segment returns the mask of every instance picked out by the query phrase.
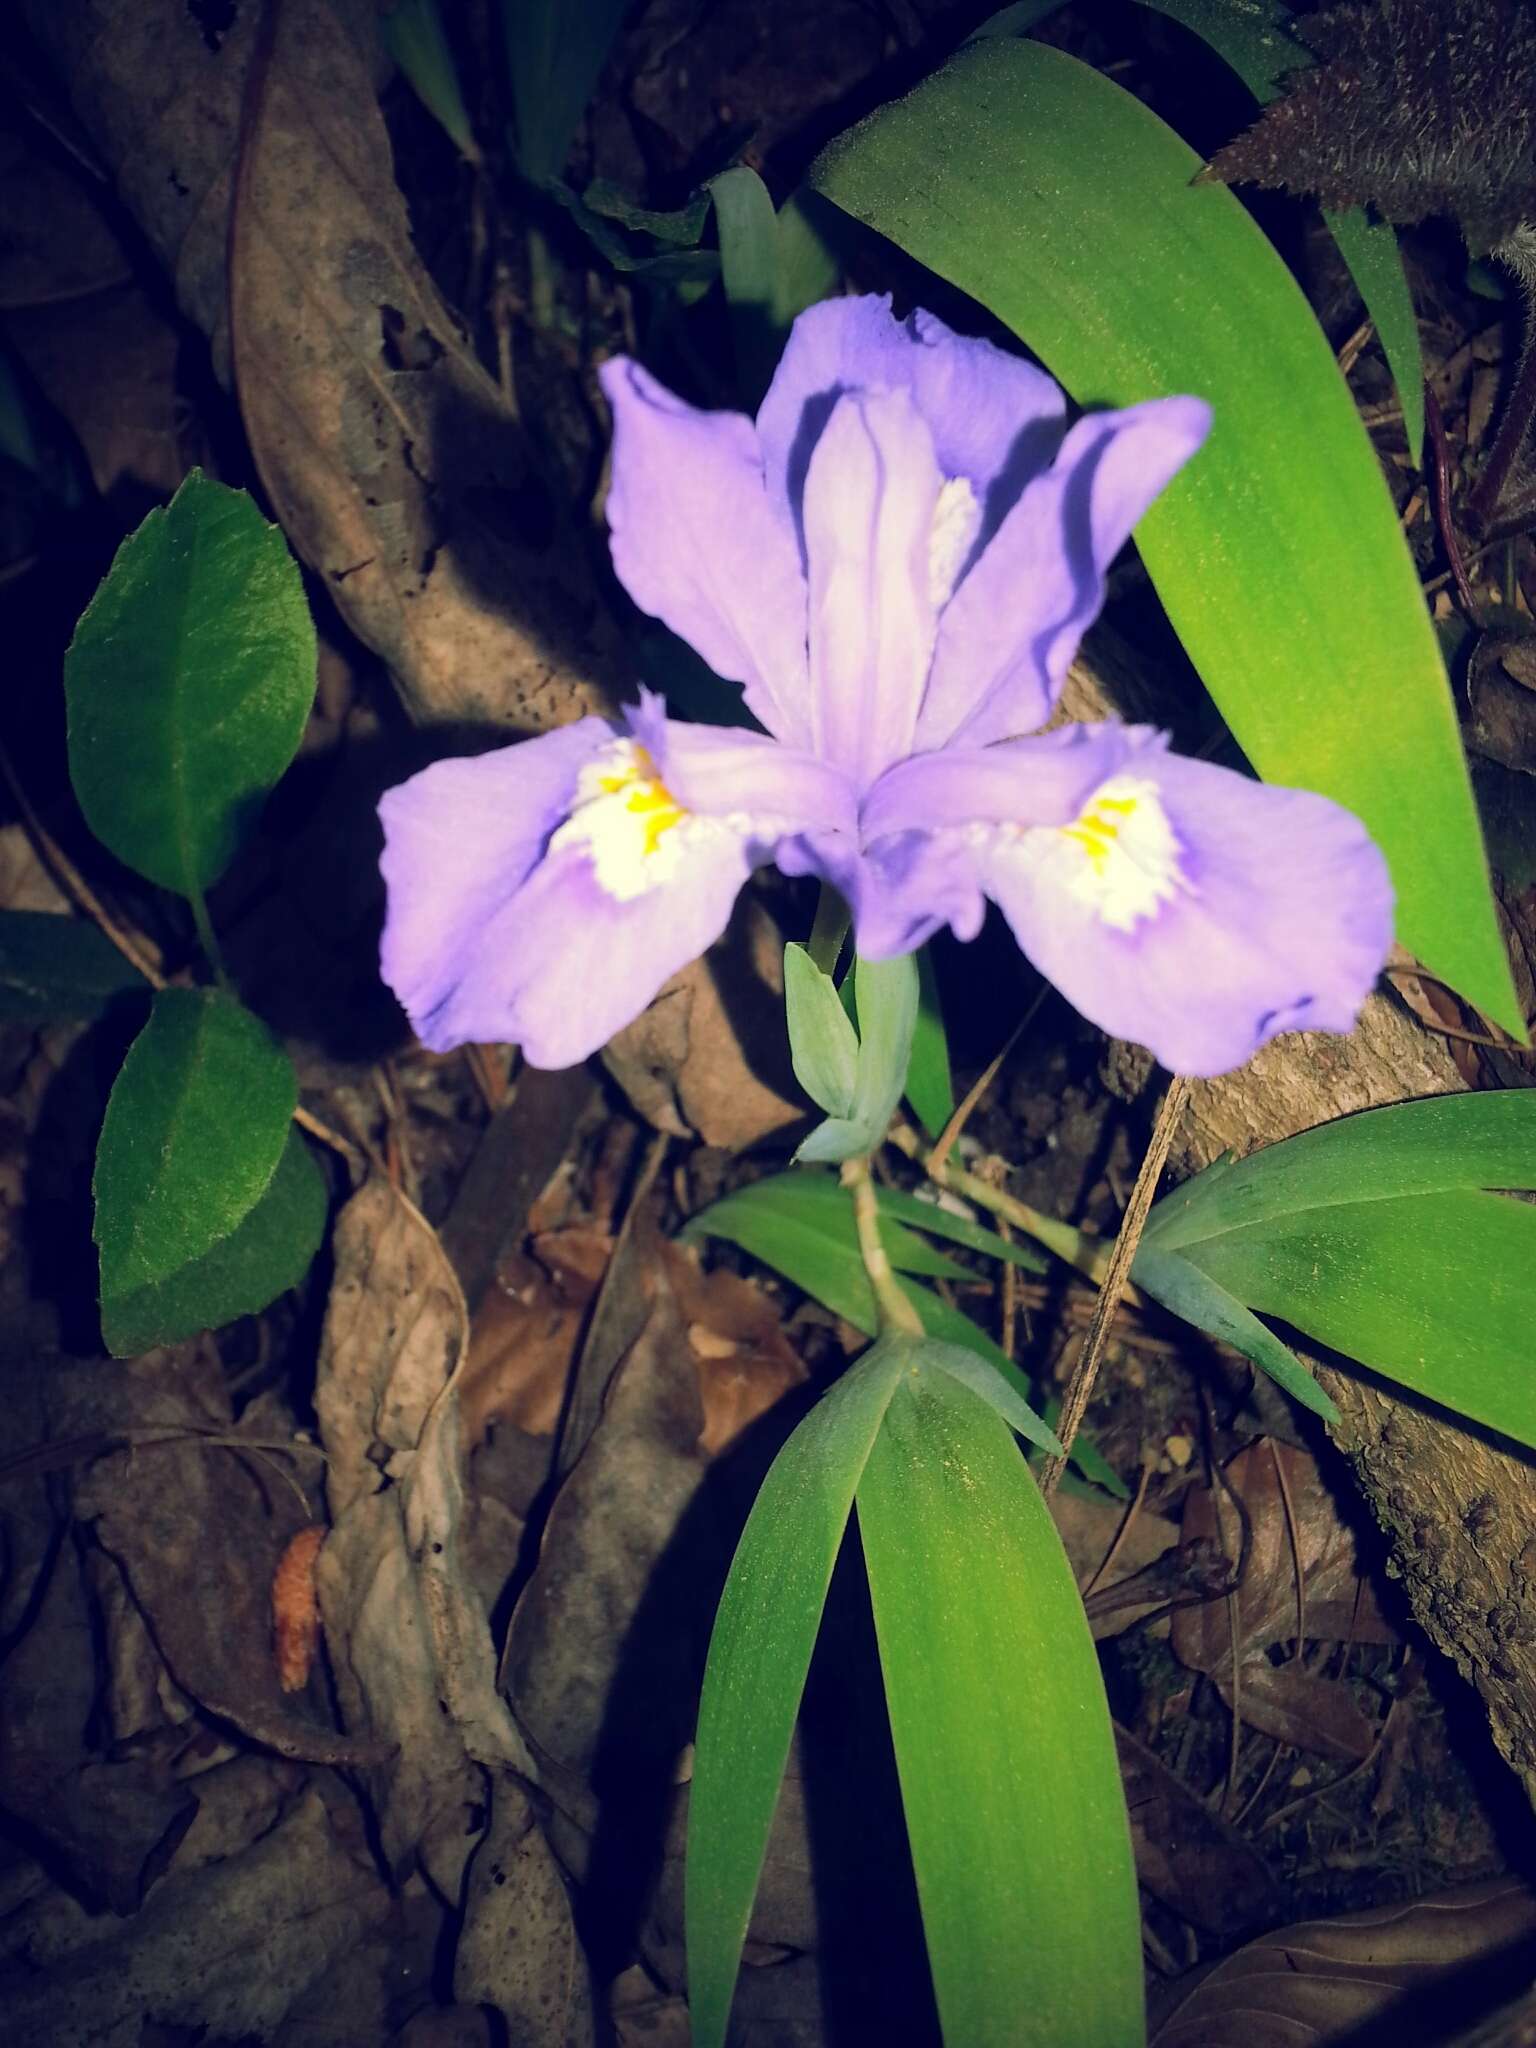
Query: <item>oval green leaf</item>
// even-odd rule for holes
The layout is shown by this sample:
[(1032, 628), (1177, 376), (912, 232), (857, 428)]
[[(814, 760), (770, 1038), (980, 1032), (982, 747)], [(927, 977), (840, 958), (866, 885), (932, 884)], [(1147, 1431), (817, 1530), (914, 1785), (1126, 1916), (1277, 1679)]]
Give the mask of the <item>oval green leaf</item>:
[(296, 753), (315, 690), (317, 643), (300, 576), (280, 531), (263, 520), (251, 496), (191, 472), (168, 507), (153, 510), (125, 542), (79, 624), (65, 661), (70, 775), (91, 830), (118, 858), (158, 885), (195, 899), (222, 874), (262, 802)]
[(325, 1181), (298, 1132), (291, 1128), (276, 1171), (258, 1202), (226, 1238), (164, 1280), (103, 1300), (102, 1327), (108, 1350), (118, 1357), (134, 1357), (154, 1345), (174, 1343), (245, 1314), (255, 1314), (302, 1279), (319, 1247), (326, 1223), (328, 1196)]
[(1312, 311), (1268, 241), (1225, 187), (1190, 185), (1201, 159), (1132, 95), (1064, 53), (1036, 43), (989, 37), (968, 46), (930, 80), (834, 142), (812, 173), (819, 190), (985, 306), (1033, 348), (1081, 405), (1120, 406), (1179, 391), (1203, 395), (1215, 409), (1212, 438), (1141, 520), (1136, 541), (1170, 618), (1237, 739), (1266, 780), (1319, 790), (1357, 813), (1381, 845), (1394, 874), (1400, 938), (1426, 965), (1513, 1033), (1524, 1029), (1491, 902), (1482, 844), (1444, 668), (1378, 461)]
[(899, 1379), (858, 1481), (856, 1499), (903, 1801), (936, 1996), (946, 2042), (962, 2048), (1128, 2048), (1143, 2038), (1140, 1913), (1128, 1822), (1102, 1678), (1075, 1579), (1048, 1511), (1005, 1423), (945, 1371), (922, 1368)]
[(172, 988), (157, 995), (147, 1024), (130, 1048), (108, 1102), (94, 1167), (95, 1239), (100, 1251), (103, 1317), (201, 1258), (234, 1232), (264, 1196), (283, 1153), (298, 1092), (292, 1064), (262, 1023), (239, 1003), (221, 993)]
[(715, 1619), (700, 1703), (688, 1821), (685, 1904), (690, 2015), (693, 2048), (722, 2048), (743, 1944), (814, 1641), (857, 1482), (893, 1389), (910, 1366), (911, 1339), (894, 1338), (872, 1347), (803, 1421), (780, 1452), (761, 1487), (739, 1543)]
[(145, 979), (95, 925), (61, 914), (24, 911), (0, 911), (0, 1018), (37, 1023), (57, 1018), (92, 1018), (100, 1015), (125, 993), (149, 994)]
[(793, 1068), (798, 1081), (812, 1101), (832, 1118), (848, 1118), (853, 1105), (859, 1051), (857, 1035), (839, 999), (834, 981), (815, 964), (805, 947), (792, 942), (785, 947), (783, 968), (787, 1027)]

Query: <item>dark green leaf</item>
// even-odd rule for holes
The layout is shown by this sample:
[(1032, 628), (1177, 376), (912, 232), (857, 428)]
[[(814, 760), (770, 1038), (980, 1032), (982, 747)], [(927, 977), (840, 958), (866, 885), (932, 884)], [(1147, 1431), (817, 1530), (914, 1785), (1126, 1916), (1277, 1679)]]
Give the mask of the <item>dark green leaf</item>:
[(1536, 1091), (1517, 1089), (1444, 1095), (1367, 1111), (1336, 1120), (1264, 1148), (1239, 1162), (1224, 1161), (1209, 1167), (1156, 1204), (1141, 1243), (1159, 1251), (1184, 1250), (1204, 1260), (1204, 1246), (1226, 1232), (1369, 1200), (1396, 1202), (1405, 1197), (1454, 1189), (1536, 1188)]
[(396, 0), (379, 15), (380, 33), (387, 49), (416, 94), (468, 162), (479, 162), (480, 154), (461, 88), (456, 61), (444, 30), (436, 0)]
[(647, 246), (644, 236), (629, 235), (604, 214), (588, 206), (583, 198), (559, 181), (549, 181), (545, 188), (548, 195), (567, 211), (611, 267), (623, 273), (636, 274), (657, 282), (710, 282), (719, 271), (719, 257), (716, 251), (685, 247), (656, 250)]
[(925, 1369), (945, 1372), (996, 1412), (1009, 1427), (1036, 1448), (1054, 1456), (1063, 1456), (1061, 1442), (995, 1369), (988, 1366), (974, 1351), (955, 1344), (935, 1341), (924, 1345), (921, 1358)]
[(100, 1251), (103, 1315), (191, 1265), (232, 1234), (258, 1203), (273, 1178), (287, 1138), (298, 1089), (291, 1063), (261, 1022), (234, 1000), (216, 992), (171, 988), (157, 995), (148, 1023), (129, 1050), (109, 1101), (97, 1152), (94, 1181), (96, 1241)]
[(109, 1351), (120, 1357), (133, 1357), (154, 1345), (171, 1343), (261, 1309), (303, 1278), (320, 1244), (327, 1212), (326, 1184), (298, 1133), (291, 1128), (276, 1170), (261, 1198), (226, 1238), (167, 1278), (103, 1301), (103, 1332)]
[(696, 192), (683, 207), (661, 211), (635, 204), (619, 187), (609, 180), (595, 179), (582, 192), (582, 202), (589, 211), (617, 222), (629, 232), (648, 236), (681, 249), (692, 249), (698, 244), (709, 214), (709, 201), (706, 192)]
[(930, 1137), (936, 1139), (953, 1113), (954, 1102), (948, 1046), (939, 990), (930, 948), (925, 946), (918, 953), (919, 979), (919, 1004), (905, 1089), (906, 1100)]
[(738, 394), (745, 408), (754, 412), (767, 388), (782, 349), (783, 335), (777, 322), (778, 220), (769, 192), (757, 172), (741, 164), (710, 180), (708, 188), (714, 203), (720, 251), (721, 276), (729, 310), (737, 367)]
[(129, 992), (148, 993), (148, 983), (96, 926), (65, 915), (20, 911), (0, 911), (0, 1017), (27, 1022), (42, 1022), (52, 1018), (92, 1018), (100, 1015), (118, 997)]
[(856, 1485), (894, 1387), (910, 1366), (912, 1340), (894, 1337), (869, 1350), (798, 1427), (768, 1472), (743, 1532), (715, 1620), (700, 1704), (689, 1810), (685, 1897), (690, 2018), (694, 2048), (722, 2048), (746, 1930), (814, 1640)]
[[(685, 1233), (689, 1238), (707, 1234), (726, 1236), (778, 1267), (779, 1259), (736, 1236), (738, 1228), (753, 1230), (761, 1243), (776, 1244), (778, 1231), (805, 1233), (826, 1243), (829, 1249), (854, 1260), (862, 1277), (851, 1197), (833, 1174), (810, 1170), (794, 1170), (748, 1183), (689, 1220)], [(879, 1190), (881, 1243), (896, 1270), (965, 1281), (975, 1277), (903, 1226), (897, 1215), (927, 1228), (926, 1217), (912, 1218), (912, 1211), (924, 1207), (914, 1202), (898, 1209), (894, 1191)]]
[[(1356, 205), (1346, 209), (1324, 208), (1325, 218), (1378, 332), (1400, 399), (1413, 462), (1421, 463), (1424, 425), (1423, 366), (1417, 321), (1395, 233), (1388, 222), (1371, 223)], [(1289, 32), (1291, 11), (1268, 0), (1142, 0), (1196, 32), (1242, 79), (1256, 99), (1265, 104), (1276, 97), (1287, 73), (1310, 67), (1315, 59)]]
[(314, 630), (297, 569), (279, 530), (264, 521), (249, 495), (213, 482), (194, 469), (167, 508), (153, 510), (123, 545), (77, 628), (65, 665), (71, 779), (90, 827), (112, 852), (151, 881), (190, 897), (199, 896), (223, 871), (262, 802), (295, 755), (314, 694), (317, 667)]
[(1532, 1332), (1536, 1327), (1536, 1205), (1516, 1198), (1466, 1189), (1387, 1200), (1370, 1200), (1281, 1216), (1201, 1241), (1185, 1251), (1217, 1284), (1254, 1309), (1274, 1315), (1421, 1394), (1527, 1445), (1536, 1445), (1536, 1373), (1532, 1369)]
[(785, 946), (784, 965), (786, 1016), (794, 1073), (805, 1093), (829, 1116), (846, 1119), (852, 1111), (859, 1050), (857, 1035), (842, 1006), (832, 978), (821, 971), (803, 945), (792, 943)]
[[(1137, 544), (1175, 627), (1247, 756), (1270, 782), (1321, 790), (1359, 815), (1387, 855), (1397, 892), (1399, 937), (1422, 961), (1514, 1033), (1524, 1030), (1494, 912), (1452, 703), (1414, 569), (1373, 449), (1325, 339), (1280, 258), (1230, 192), (1190, 182), (1201, 161), (1128, 92), (1058, 50), (1030, 41), (991, 37), (968, 45), (942, 71), (838, 140), (816, 166), (816, 187), (1011, 325), (1083, 405), (1120, 405), (1190, 391), (1212, 402), (1216, 424), (1209, 443), (1140, 521)], [(1361, 745), (1361, 704), (1392, 705)]]
[(1128, 1823), (1102, 1678), (1072, 1571), (1038, 1489), (1004, 1424), (944, 1371), (921, 1369), (898, 1379), (857, 1483), (856, 1497), (903, 1801), (944, 2039), (960, 2048), (1127, 2048), (1143, 2039), (1140, 1914)]
[(1165, 1308), (1242, 1353), (1302, 1405), (1332, 1424), (1339, 1422), (1338, 1408), (1284, 1343), (1240, 1301), (1187, 1258), (1147, 1247), (1144, 1240), (1133, 1263), (1134, 1282)]
[(626, 10), (627, 0), (501, 0), (503, 34), (512, 95), (516, 160), (523, 177), (541, 186), (561, 174), (575, 133)]

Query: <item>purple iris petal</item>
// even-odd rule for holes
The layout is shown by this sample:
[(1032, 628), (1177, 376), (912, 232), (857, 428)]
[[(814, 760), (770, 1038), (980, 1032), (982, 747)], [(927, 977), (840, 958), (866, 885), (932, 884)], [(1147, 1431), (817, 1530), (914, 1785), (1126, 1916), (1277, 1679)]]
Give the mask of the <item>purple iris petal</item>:
[(385, 839), (381, 867), (388, 896), (381, 946), (381, 971), (427, 1044), (438, 1051), (461, 1042), (434, 1028), (432, 1020), (446, 996), (474, 961), (486, 924), (521, 887), (541, 857), (549, 835), (568, 814), (581, 772), (614, 738), (607, 721), (588, 717), (552, 733), (479, 756), (439, 761), (385, 794), (379, 808)]
[(1030, 484), (958, 588), (942, 616), (916, 740), (917, 746), (974, 745), (1031, 731), (1047, 719), (1083, 633), (1103, 604), (1105, 572), (1147, 506), (1202, 443), (1210, 427), (1210, 408), (1198, 398), (1176, 397), (1081, 419), (1069, 432), (1050, 471)]
[(747, 707), (776, 737), (806, 742), (805, 588), (792, 527), (765, 491), (762, 460), (752, 422), (739, 413), (699, 411), (675, 397), (632, 361), (619, 358), (604, 365), (599, 378), (615, 414), (612, 478), (607, 504), (614, 570), (637, 605), (685, 638), (720, 676), (742, 684)]
[(812, 745), (863, 785), (910, 749), (932, 648), (936, 617), (929, 572), (934, 519), (944, 481), (927, 429), (907, 392), (895, 391), (840, 398), (811, 457), (803, 501), (809, 564), (809, 636)]
[(969, 482), (982, 509), (982, 540), (994, 530), (1030, 478), (1047, 468), (1063, 436), (1065, 404), (1060, 388), (1040, 369), (984, 341), (957, 336), (937, 317), (921, 309), (898, 322), (888, 295), (828, 300), (798, 317), (757, 420), (770, 494), (798, 521), (811, 454), (841, 394), (860, 390), (907, 389), (929, 429), (942, 473)]
[(811, 826), (857, 841), (858, 797), (847, 776), (825, 759), (745, 729), (699, 726), (667, 719), (660, 698), (642, 690), (640, 705), (627, 713), (628, 730), (647, 748), (666, 786), (687, 810), (706, 816), (746, 815), (760, 820), (791, 819), (797, 831)]
[(572, 848), (551, 856), (485, 928), (472, 966), (439, 1013), (438, 1029), (449, 1044), (479, 1041), (516, 1043), (535, 1068), (563, 1068), (587, 1058), (643, 1010), (673, 973), (701, 955), (721, 936), (751, 864), (739, 839), (725, 834), (708, 856), (685, 864), (676, 880), (627, 902), (618, 902), (599, 885), (589, 860)]
[(996, 827), (975, 836), (981, 887), (1000, 904), (1024, 953), (1086, 1016), (1107, 1032), (1148, 1045), (1170, 1070), (1206, 1077), (1240, 1065), (1271, 1036), (1295, 1028), (1348, 1032), (1375, 980), (1391, 940), (1393, 897), (1385, 861), (1356, 818), (1320, 795), (1255, 783), (1226, 770), (1141, 745), (1124, 755), (1074, 826), (1020, 834)]

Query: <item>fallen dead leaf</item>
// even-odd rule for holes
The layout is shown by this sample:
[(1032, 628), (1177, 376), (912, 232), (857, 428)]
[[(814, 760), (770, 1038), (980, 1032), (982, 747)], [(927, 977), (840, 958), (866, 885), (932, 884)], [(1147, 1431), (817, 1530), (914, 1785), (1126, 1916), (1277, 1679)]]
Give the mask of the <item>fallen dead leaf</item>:
[(1532, 1936), (1536, 1936), (1536, 1896), (1517, 1880), (1505, 1878), (1413, 1901), (1291, 1926), (1251, 1943), (1220, 1963), (1177, 2001), (1153, 2032), (1151, 2048), (1292, 2048), (1303, 2040), (1312, 2048), (1374, 2040), (1411, 2042), (1424, 2048), (1458, 2039), (1471, 2016), (1528, 1984)]
[[(1237, 1455), (1224, 1470), (1228, 1485), (1244, 1502), (1251, 1534), (1241, 1584), (1227, 1598), (1179, 1608), (1173, 1617), (1172, 1646), (1180, 1661), (1212, 1678), (1228, 1705), (1254, 1726), (1292, 1746), (1356, 1760), (1369, 1754), (1376, 1732), (1343, 1682), (1319, 1676), (1304, 1665), (1298, 1651), (1308, 1642), (1395, 1642), (1360, 1566), (1355, 1532), (1343, 1522), (1313, 1458), (1306, 1451), (1265, 1438)], [(1186, 1496), (1183, 1542), (1215, 1544), (1235, 1565), (1243, 1542), (1240, 1517), (1226, 1490), (1198, 1488)], [(1296, 1641), (1298, 1654), (1278, 1665), (1271, 1660), (1272, 1648)], [(1233, 1682), (1235, 1642), (1238, 1683)]]

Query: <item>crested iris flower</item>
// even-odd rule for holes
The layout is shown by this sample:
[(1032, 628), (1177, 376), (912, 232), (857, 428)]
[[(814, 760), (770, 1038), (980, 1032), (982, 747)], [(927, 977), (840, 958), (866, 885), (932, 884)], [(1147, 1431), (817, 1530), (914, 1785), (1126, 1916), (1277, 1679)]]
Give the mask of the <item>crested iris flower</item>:
[(920, 311), (898, 322), (884, 298), (828, 300), (799, 317), (758, 417), (693, 409), (623, 357), (601, 374), (616, 419), (609, 517), (614, 566), (630, 595), (741, 689), (763, 733), (682, 724), (648, 693), (616, 723), (593, 717), (493, 753), (435, 764), (384, 797), (384, 974), (428, 1047), (514, 1041), (536, 1067), (574, 1064), (636, 1016), (668, 977), (721, 936), (740, 886), (758, 864), (823, 877), (847, 897), (859, 950), (872, 960), (910, 951), (946, 924), (971, 939), (993, 899), (1030, 960), (1104, 1031), (1146, 1044), (1170, 1070), (1208, 1076), (1236, 1066), (1280, 1030), (1349, 1030), (1389, 948), (1392, 900), (1385, 862), (1356, 819), (1328, 800), (1172, 755), (1158, 730), (1106, 722), (1043, 733), (1082, 633), (1102, 605), (1105, 571), (1147, 505), (1203, 443), (1211, 418), (1202, 400), (1174, 396), (1065, 423), (1063, 393), (1043, 372)]

